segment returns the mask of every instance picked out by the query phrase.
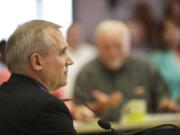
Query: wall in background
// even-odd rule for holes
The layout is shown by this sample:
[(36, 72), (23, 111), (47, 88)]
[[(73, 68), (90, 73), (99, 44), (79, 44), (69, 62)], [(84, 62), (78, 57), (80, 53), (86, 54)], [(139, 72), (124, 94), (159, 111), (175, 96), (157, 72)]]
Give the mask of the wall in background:
[(5, 38), (6, 40), (9, 36), (15, 29), (18, 25), (29, 20), (36, 19), (42, 19), (55, 22), (63, 27), (62, 30), (65, 33), (67, 29), (72, 22), (72, 0), (1, 0), (0, 3), (1, 6), (0, 11), (0, 39)]
[(79, 21), (82, 26), (83, 29), (86, 36), (87, 41), (93, 43), (94, 39), (94, 32), (97, 25), (97, 24), (103, 20), (108, 19), (116, 19), (123, 20), (132, 19), (133, 17), (134, 9), (135, 5), (140, 2), (144, 2), (148, 4), (152, 10), (153, 13), (157, 19), (161, 19), (162, 15), (162, 12), (164, 4), (167, 0), (77, 0), (75, 1), (74, 2), (74, 19), (75, 21)]
[(93, 42), (93, 40), (94, 30), (97, 24), (101, 21), (105, 19), (108, 19), (110, 15), (109, 16), (109, 11), (107, 9), (107, 5), (106, 0), (76, 0), (74, 6), (74, 17), (75, 21), (81, 22), (79, 23), (81, 24), (83, 31), (84, 29), (85, 36), (84, 36), (88, 42)]

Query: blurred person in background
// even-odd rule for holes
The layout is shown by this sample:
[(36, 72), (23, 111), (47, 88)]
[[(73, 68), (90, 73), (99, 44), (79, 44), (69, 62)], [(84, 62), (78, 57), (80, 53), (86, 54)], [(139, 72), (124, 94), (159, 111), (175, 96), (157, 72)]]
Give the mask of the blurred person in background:
[(151, 51), (151, 47), (150, 49), (148, 44), (147, 46), (148, 43), (146, 41), (146, 35), (147, 37), (144, 27), (141, 22), (134, 20), (130, 20), (126, 22), (127, 25), (130, 31), (131, 37), (131, 52), (132, 52), (136, 54), (141, 54), (146, 55), (150, 53)]
[(8, 80), (11, 74), (6, 65), (5, 60), (5, 53), (6, 43), (6, 39), (5, 41), (4, 39), (0, 41), (0, 85)]
[(70, 98), (71, 98), (74, 85), (77, 75), (82, 67), (88, 62), (94, 58), (96, 57), (96, 50), (94, 46), (88, 43), (84, 40), (84, 36), (83, 31), (81, 26), (78, 22), (74, 22), (69, 28), (67, 31), (67, 42), (69, 46), (68, 53), (74, 62), (74, 64), (70, 67), (69, 71), (68, 82), (69, 82), (67, 86), (64, 88), (70, 93), (67, 93)]
[(168, 0), (166, 5), (165, 14), (166, 19), (172, 20), (174, 23), (180, 24), (180, 0)]
[[(147, 102), (148, 112), (157, 112), (159, 108), (159, 110), (165, 109), (169, 111), (177, 112), (180, 111), (178, 106), (173, 102), (169, 98), (169, 94), (168, 89), (156, 70), (147, 62), (135, 57), (130, 55), (130, 44), (131, 40), (130, 33), (128, 27), (123, 23), (118, 21), (111, 20), (105, 21), (99, 24), (96, 30), (96, 34), (95, 35), (98, 54), (98, 57), (93, 60), (84, 66), (80, 72), (77, 79), (74, 89), (74, 97), (86, 101), (95, 111), (100, 117), (109, 120), (114, 121), (118, 121), (120, 116), (122, 106), (131, 99), (143, 99)], [(75, 118), (82, 120), (86, 119), (86, 115), (82, 108), (79, 110), (77, 109), (74, 113)], [(80, 103), (76, 103), (80, 105), (81, 107)], [(78, 115), (78, 117), (75, 116)]]
[(153, 10), (152, 7), (149, 6), (147, 2), (143, 1), (138, 1), (140, 2), (136, 5), (133, 14), (134, 12), (134, 19), (140, 23), (143, 28), (145, 36), (145, 41), (146, 49), (147, 47), (150, 54), (152, 52), (150, 51), (159, 50), (163, 50), (167, 48), (162, 44), (162, 34), (163, 26), (162, 28), (163, 21), (161, 19), (159, 20), (158, 21), (156, 17), (155, 19), (155, 14), (153, 14)]
[(180, 25), (176, 24), (178, 23), (171, 20), (167, 20), (165, 23), (165, 29), (164, 34), (165, 40), (166, 40), (169, 47), (166, 51), (154, 52), (151, 57), (152, 62), (154, 63), (161, 74), (165, 80), (171, 92), (171, 97), (174, 101), (179, 102), (179, 106), (180, 104)]

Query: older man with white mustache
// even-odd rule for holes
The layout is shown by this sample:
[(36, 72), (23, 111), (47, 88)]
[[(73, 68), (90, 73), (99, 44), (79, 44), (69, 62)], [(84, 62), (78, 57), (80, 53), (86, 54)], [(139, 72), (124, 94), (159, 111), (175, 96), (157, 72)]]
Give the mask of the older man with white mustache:
[[(77, 98), (82, 99), (88, 103), (95, 111), (98, 115), (108, 120), (115, 121), (119, 120), (121, 109), (124, 103), (131, 99), (141, 99), (145, 100), (147, 104), (148, 112), (157, 112), (160, 108), (160, 110), (164, 109), (172, 111), (179, 111), (179, 107), (174, 104), (169, 98), (169, 94), (168, 89), (166, 85), (154, 68), (153, 69), (152, 65), (145, 61), (130, 55), (130, 43), (131, 39), (129, 30), (127, 26), (122, 22), (113, 20), (109, 20), (100, 23), (96, 30), (95, 36), (98, 53), (98, 57), (84, 66), (79, 75), (76, 82), (74, 90), (74, 97)], [(84, 120), (91, 116), (86, 110), (81, 108), (80, 110), (76, 109), (74, 115), (76, 119)]]

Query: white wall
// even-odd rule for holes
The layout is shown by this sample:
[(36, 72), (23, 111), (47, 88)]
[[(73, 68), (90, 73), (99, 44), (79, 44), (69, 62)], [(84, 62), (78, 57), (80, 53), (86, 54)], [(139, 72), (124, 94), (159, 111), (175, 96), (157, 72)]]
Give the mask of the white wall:
[(43, 10), (42, 8), (43, 13), (43, 15), (42, 13), (43, 19), (44, 19), (55, 22), (56, 23), (62, 26), (62, 31), (65, 33), (67, 29), (70, 25), (72, 22), (72, 0), (44, 0), (43, 3)]
[(0, 0), (0, 6), (1, 4), (0, 11), (0, 40), (3, 38), (7, 39), (12, 32), (14, 31), (17, 26), (18, 25), (29, 20), (36, 19), (42, 19), (55, 22), (63, 27), (62, 31), (65, 33), (67, 29), (72, 22), (72, 0)]

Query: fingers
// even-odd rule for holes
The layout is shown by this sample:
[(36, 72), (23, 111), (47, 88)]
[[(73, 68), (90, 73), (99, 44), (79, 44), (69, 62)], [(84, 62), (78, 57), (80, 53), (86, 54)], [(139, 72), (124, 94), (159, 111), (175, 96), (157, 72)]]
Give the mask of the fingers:
[(121, 92), (117, 91), (115, 92), (113, 92), (110, 96), (110, 100), (109, 100), (111, 108), (112, 107), (113, 107), (117, 105), (119, 102), (120, 104), (120, 100), (121, 102), (123, 98), (123, 94)]
[(180, 107), (174, 102), (170, 101), (168, 108), (171, 112), (180, 112)]
[(174, 102), (170, 100), (166, 99), (164, 100), (162, 100), (159, 106), (159, 110), (165, 112), (180, 112), (180, 106)]
[(116, 91), (108, 95), (97, 90), (94, 90), (92, 93), (93, 97), (98, 101), (96, 102), (100, 102), (102, 104), (100, 105), (105, 105), (110, 107), (114, 107), (115, 106), (123, 99), (123, 95), (120, 91)]
[(96, 100), (101, 102), (104, 103), (108, 102), (109, 98), (106, 94), (97, 90), (93, 90), (91, 94), (92, 94), (92, 95)]

